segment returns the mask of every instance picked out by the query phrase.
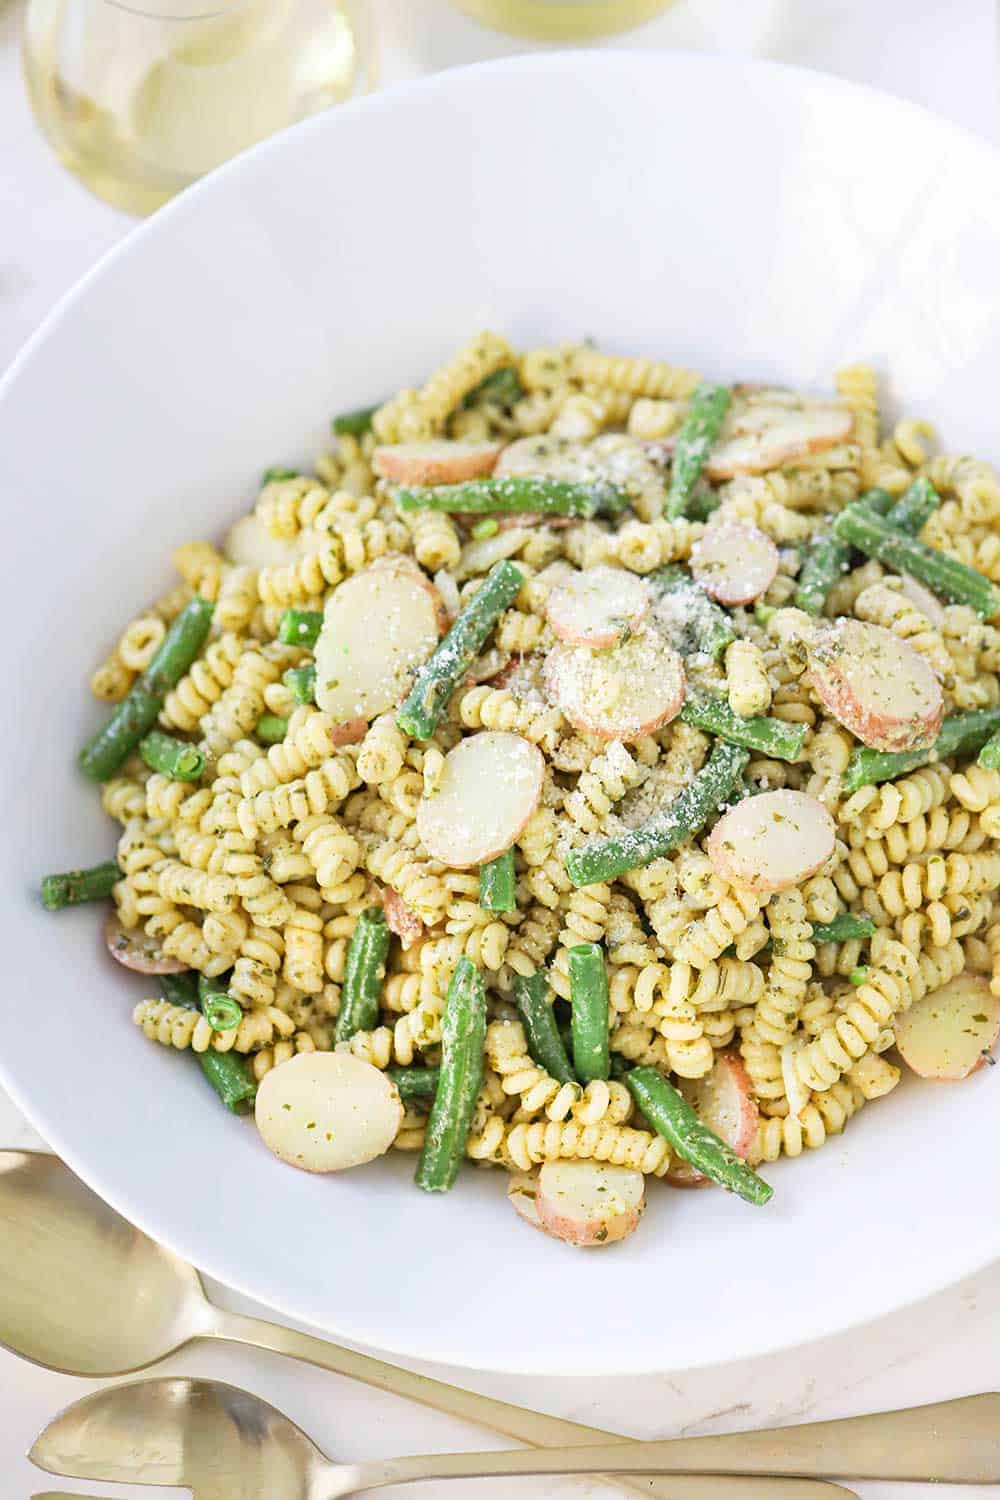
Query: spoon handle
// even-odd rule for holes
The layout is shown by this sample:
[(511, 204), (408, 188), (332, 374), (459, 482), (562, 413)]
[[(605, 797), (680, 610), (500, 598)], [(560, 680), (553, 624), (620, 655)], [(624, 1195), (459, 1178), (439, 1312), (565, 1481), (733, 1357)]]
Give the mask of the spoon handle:
[(326, 1500), (373, 1488), (428, 1479), (554, 1474), (645, 1473), (757, 1474), (779, 1476), (846, 1476), (882, 1480), (991, 1484), (1000, 1481), (1000, 1395), (984, 1394), (938, 1404), (836, 1421), (707, 1437), (535, 1452), (429, 1455), (350, 1466), (331, 1466)]
[[(410, 1371), (283, 1326), (217, 1309), (212, 1337), (266, 1349), (294, 1358), (449, 1414), (466, 1422), (497, 1431), (534, 1447), (588, 1446), (610, 1440), (619, 1444), (629, 1441), (623, 1436), (517, 1406)], [(660, 1500), (844, 1500), (838, 1487), (807, 1480), (780, 1489), (771, 1481), (736, 1478), (722, 1479), (685, 1476), (668, 1480), (646, 1479), (633, 1485), (618, 1480), (621, 1488)]]

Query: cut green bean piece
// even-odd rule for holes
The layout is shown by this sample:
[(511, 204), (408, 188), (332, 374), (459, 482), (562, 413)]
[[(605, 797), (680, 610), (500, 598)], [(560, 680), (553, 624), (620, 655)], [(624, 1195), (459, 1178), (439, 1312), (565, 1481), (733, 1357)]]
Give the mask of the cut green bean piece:
[(485, 516), (473, 526), (471, 533), (472, 538), (476, 540), (482, 540), (497, 534), (499, 530), (499, 522), (495, 516)]
[(526, 395), (515, 366), (505, 366), (495, 371), (468, 393), (461, 404), (463, 409), (468, 409), (482, 399), (496, 405), (511, 407)]
[(433, 1101), (437, 1091), (440, 1075), (440, 1068), (411, 1066), (387, 1068), (385, 1076), (394, 1083), (404, 1104)]
[(806, 733), (806, 726), (764, 716), (745, 718), (734, 713), (725, 701), (705, 694), (690, 694), (682, 707), (680, 716), (683, 721), (730, 743), (754, 750), (769, 757), (794, 762), (801, 755)]
[(867, 555), (901, 572), (909, 573), (941, 597), (955, 603), (968, 605), (986, 619), (1000, 610), (1000, 589), (981, 573), (904, 533), (897, 531), (861, 501), (846, 507), (835, 519), (832, 529), (837, 537), (857, 547)]
[(852, 752), (844, 778), (844, 792), (849, 795), (864, 787), (895, 779), (927, 764), (957, 754), (970, 754), (979, 750), (1000, 728), (1000, 707), (955, 713), (945, 718), (933, 746), (920, 750), (893, 752), (860, 747)]
[(166, 974), (158, 976), (158, 983), (162, 996), (172, 1004), (183, 1008), (196, 1010), (200, 1009), (198, 984), (200, 976), (194, 971), (190, 970), (174, 974)]
[(987, 770), (1000, 770), (1000, 731), (996, 731), (983, 747), (978, 756), (978, 764)]
[(265, 714), (258, 721), (255, 732), (257, 739), (262, 743), (270, 745), (281, 743), (286, 738), (288, 727), (288, 718), (272, 714)]
[(871, 918), (858, 916), (849, 913), (840, 913), (828, 923), (812, 923), (812, 937), (815, 944), (821, 944), (871, 938), (876, 928)]
[(712, 600), (681, 566), (674, 564), (665, 567), (652, 574), (649, 580), (654, 596), (654, 618), (683, 656), (706, 655), (717, 661), (736, 637), (730, 615)]
[(728, 387), (703, 383), (694, 392), (672, 456), (671, 481), (666, 507), (667, 518), (674, 519), (685, 515), (691, 493), (718, 436), (730, 404), (731, 393)]
[(223, 1031), (233, 1030), (238, 1027), (243, 1017), (242, 1007), (217, 980), (201, 975), (198, 981), (198, 996), (200, 1009), (214, 1031)]
[(311, 704), (315, 702), (316, 668), (314, 663), (309, 663), (301, 666), (287, 669), (283, 675), (283, 682), (298, 704)]
[(104, 725), (79, 753), (80, 768), (95, 781), (108, 780), (152, 727), (163, 705), (167, 692), (174, 687), (195, 660), (207, 637), (214, 608), (213, 603), (196, 596), (170, 626), (150, 665)]
[(370, 430), (373, 417), (380, 407), (376, 405), (359, 408), (342, 413), (334, 417), (331, 422), (332, 432), (338, 436), (353, 436), (360, 437)]
[(603, 950), (595, 942), (573, 945), (568, 952), (572, 1015), (571, 1020), (574, 1071), (581, 1084), (608, 1079), (610, 1070), (608, 979)]
[(236, 1114), (244, 1113), (252, 1107), (257, 1091), (257, 1085), (250, 1071), (248, 1060), (239, 1054), (232, 1052), (218, 1052), (210, 1050), (196, 1055), (204, 1074), (227, 1109)]
[(530, 976), (516, 976), (512, 992), (524, 1027), (530, 1054), (535, 1063), (561, 1084), (576, 1083), (576, 1076), (570, 1064), (563, 1038), (555, 1016), (548, 980), (544, 972), (539, 971)]
[(486, 991), (481, 974), (464, 955), (456, 967), (448, 991), (441, 1024), (442, 1050), (439, 1082), (428, 1122), (415, 1176), (416, 1185), (427, 1192), (442, 1192), (452, 1188), (458, 1174), (483, 1076), (486, 1026)]
[(828, 596), (834, 585), (848, 570), (852, 548), (850, 544), (839, 539), (828, 529), (813, 537), (806, 548), (794, 599), (795, 606), (816, 617), (822, 614)]
[(481, 867), (479, 873), (479, 905), (483, 910), (507, 913), (516, 911), (515, 878), (515, 863), (513, 849), (509, 849)]
[(432, 736), (452, 694), (503, 612), (515, 597), (524, 579), (523, 573), (511, 562), (504, 560), (495, 565), (455, 621), (448, 633), (429, 659), (418, 672), (412, 688), (396, 717), (399, 727), (413, 738), (425, 740)]
[(349, 1041), (357, 1031), (373, 1030), (378, 1024), (378, 1014), (389, 943), (389, 933), (383, 909), (373, 905), (360, 913), (347, 950), (344, 980), (335, 1034), (337, 1043)]
[(599, 513), (616, 514), (627, 507), (630, 498), (623, 489), (605, 480), (575, 482), (534, 475), (479, 479), (448, 485), (421, 487), (401, 487), (396, 493), (397, 503), (402, 511), (431, 510), (453, 513), (527, 513), (584, 518), (591, 518)]
[(48, 910), (55, 911), (70, 906), (105, 900), (110, 896), (114, 886), (123, 877), (116, 861), (108, 861), (93, 867), (46, 875), (41, 882), (41, 897), (43, 906)]
[[(924, 476), (918, 476), (902, 496), (887, 512), (885, 518), (888, 525), (911, 536), (917, 537), (929, 518), (941, 505), (940, 496), (931, 482)], [(863, 500), (869, 501), (870, 497), (866, 495)]]
[(146, 765), (174, 780), (185, 781), (197, 781), (204, 772), (206, 762), (204, 753), (195, 745), (155, 729), (144, 737), (139, 746), (139, 753)]
[(284, 611), (279, 622), (278, 638), (281, 643), (305, 648), (310, 650), (316, 645), (323, 623), (323, 611), (317, 611), (289, 608)]
[(280, 467), (270, 467), (265, 470), (261, 477), (261, 487), (265, 486), (270, 483), (296, 478), (300, 476), (300, 471), (292, 468)]
[(612, 880), (629, 870), (641, 867), (679, 847), (703, 828), (709, 820), (736, 792), (749, 759), (747, 749), (720, 741), (714, 747), (705, 765), (677, 797), (640, 827), (570, 852), (565, 863), (570, 880), (577, 887)]
[(666, 1140), (677, 1154), (717, 1184), (735, 1193), (749, 1203), (762, 1206), (772, 1198), (773, 1190), (729, 1145), (703, 1124), (693, 1108), (656, 1068), (644, 1065), (624, 1074), (624, 1081), (636, 1104), (654, 1130)]

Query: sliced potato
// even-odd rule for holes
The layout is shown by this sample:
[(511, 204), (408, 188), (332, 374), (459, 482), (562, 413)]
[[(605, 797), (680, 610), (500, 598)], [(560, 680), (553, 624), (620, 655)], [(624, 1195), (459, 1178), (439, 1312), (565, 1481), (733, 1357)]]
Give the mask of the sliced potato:
[(590, 1247), (610, 1244), (624, 1239), (637, 1227), (645, 1205), (645, 1185), (642, 1173), (633, 1169), (587, 1161), (557, 1161), (544, 1163), (539, 1174), (535, 1205), (540, 1226), (550, 1236), (579, 1247)]
[(947, 618), (944, 607), (936, 595), (921, 582), (908, 573), (902, 573), (901, 578), (901, 591), (931, 623), (937, 629), (942, 628)]
[[(746, 1157), (756, 1137), (758, 1109), (752, 1095), (750, 1082), (740, 1055), (733, 1048), (719, 1052), (712, 1070), (703, 1078), (696, 1080), (678, 1080), (677, 1086), (703, 1122), (741, 1157)], [(666, 1175), (666, 1180), (675, 1186), (692, 1187), (708, 1185), (710, 1180), (688, 1162), (676, 1157)]]
[(403, 949), (407, 949), (422, 938), (426, 930), (422, 921), (407, 905), (399, 894), (389, 886), (380, 889), (379, 898), (383, 907), (388, 930), (400, 938)]
[(399, 565), (369, 568), (346, 579), (331, 595), (325, 607), (323, 626), (315, 648), (317, 705), (341, 722), (372, 719), (403, 701), (415, 672), (433, 652), (440, 638), (442, 607), (434, 586), (414, 569)]
[(965, 972), (924, 997), (896, 1019), (895, 1028), (897, 1050), (909, 1067), (921, 1077), (938, 1080), (953, 1081), (964, 1079), (983, 1065), (1000, 1035), (1000, 997), (991, 993), (989, 980), (980, 975)]
[(835, 844), (835, 824), (827, 808), (815, 798), (799, 791), (784, 789), (749, 796), (735, 805), (716, 823), (706, 845), (713, 867), (723, 879), (761, 894), (779, 891), (798, 885), (822, 867), (833, 853)]
[(371, 465), (376, 473), (391, 482), (403, 485), (427, 486), (462, 482), (491, 475), (503, 446), (495, 441), (478, 443), (440, 439), (431, 441), (394, 444), (375, 448)]
[(189, 965), (164, 953), (157, 938), (150, 937), (140, 928), (130, 929), (123, 926), (116, 914), (112, 913), (106, 919), (104, 927), (104, 939), (108, 952), (117, 962), (131, 971), (147, 975), (158, 975), (183, 972)]
[(892, 631), (882, 626), (852, 619), (840, 619), (815, 637), (810, 654), (810, 684), (828, 711), (866, 745), (877, 750), (898, 751), (928, 747), (937, 735), (945, 711), (942, 687), (929, 661)]
[(681, 657), (656, 629), (642, 626), (635, 634), (609, 649), (599, 651), (586, 646), (559, 643), (547, 656), (545, 672), (546, 691), (575, 727), (604, 739), (632, 742), (652, 733), (677, 716), (685, 698), (685, 675)]
[(446, 756), (438, 790), (430, 797), (421, 798), (417, 812), (417, 831), (431, 857), (452, 868), (467, 868), (488, 862), (513, 844), (538, 806), (543, 786), (545, 763), (539, 748), (517, 734), (485, 730), (461, 740)]
[(541, 1225), (536, 1204), (537, 1179), (526, 1173), (515, 1173), (510, 1178), (507, 1190), (507, 1197), (519, 1217), (536, 1229), (541, 1230)]
[(267, 1074), (259, 1085), (255, 1105), (255, 1122), (266, 1145), (282, 1160), (303, 1170), (318, 1173), (339, 1171), (361, 1165), (387, 1152), (402, 1123), (403, 1107), (395, 1084), (371, 1064), (347, 1052), (301, 1054)]
[(723, 522), (709, 527), (693, 545), (691, 556), (691, 572), (697, 581), (713, 599), (728, 606), (746, 604), (760, 597), (772, 583), (778, 571), (779, 559), (778, 550), (771, 538), (752, 524), (738, 522)]
[(741, 475), (763, 473), (832, 447), (850, 437), (853, 431), (853, 417), (848, 408), (837, 403), (817, 401), (806, 398), (768, 400), (764, 391), (747, 400), (735, 400), (723, 429), (722, 441), (715, 446), (706, 463), (706, 473), (714, 482)]
[(596, 476), (595, 468), (585, 445), (577, 440), (544, 434), (519, 439), (505, 447), (498, 460), (495, 471), (498, 477), (526, 475), (542, 475), (571, 482), (593, 480)]
[(601, 564), (575, 574), (551, 590), (546, 603), (547, 617), (556, 636), (565, 641), (599, 648), (611, 646), (635, 631), (649, 612), (651, 601), (650, 589), (643, 579), (625, 570)]

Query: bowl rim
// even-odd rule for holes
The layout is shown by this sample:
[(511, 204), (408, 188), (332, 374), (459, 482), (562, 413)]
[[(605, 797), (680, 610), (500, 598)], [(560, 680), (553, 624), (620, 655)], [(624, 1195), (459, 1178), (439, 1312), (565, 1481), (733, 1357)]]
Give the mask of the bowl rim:
[[(336, 129), (341, 118), (396, 110), (399, 100), (463, 85), (466, 79), (500, 72), (530, 75), (586, 70), (595, 74), (621, 64), (651, 73), (681, 68), (718, 75), (790, 76), (800, 86), (849, 103), (860, 100), (868, 107), (911, 117), (964, 147), (987, 148), (1000, 167), (1000, 148), (982, 136), (924, 106), (878, 88), (799, 65), (760, 58), (675, 49), (659, 51), (607, 46), (535, 52), (446, 68), (345, 103), (296, 123), (226, 162), (131, 229), (61, 295), (0, 376), (0, 407), (29, 362), (96, 284), (167, 224), (198, 214), (202, 196), (216, 191), (216, 183), (244, 176), (249, 184), (260, 159), (292, 148), (310, 135)], [(978, 1256), (957, 1271), (941, 1265), (910, 1269), (904, 1296), (877, 1311), (864, 1310), (852, 1318), (827, 1314), (821, 1297), (810, 1300), (810, 1314), (791, 1339), (785, 1329), (760, 1337), (728, 1358), (687, 1359), (683, 1365), (651, 1362), (649, 1353), (616, 1352), (613, 1368), (577, 1349), (572, 1365), (550, 1359), (536, 1346), (531, 1356), (486, 1357), (479, 1350), (475, 1359), (448, 1335), (434, 1348), (433, 1365), (530, 1376), (634, 1375), (700, 1368), (760, 1357), (854, 1330), (923, 1300), (992, 1264), (1000, 1255), (1000, 1233), (995, 1253)], [(294, 1285), (282, 1288), (281, 1296), (267, 1304), (236, 1265), (190, 1253), (188, 1230), (163, 1235), (106, 1178), (106, 1168), (88, 1162), (86, 1146), (45, 1125), (44, 1100), (27, 1099), (0, 1054), (0, 1084), (54, 1152), (101, 1197), (130, 1222), (232, 1292), (347, 1345), (417, 1362), (430, 1363), (424, 1352), (405, 1339), (369, 1343), (347, 1315), (340, 1328), (312, 1323), (314, 1311), (299, 1303)]]

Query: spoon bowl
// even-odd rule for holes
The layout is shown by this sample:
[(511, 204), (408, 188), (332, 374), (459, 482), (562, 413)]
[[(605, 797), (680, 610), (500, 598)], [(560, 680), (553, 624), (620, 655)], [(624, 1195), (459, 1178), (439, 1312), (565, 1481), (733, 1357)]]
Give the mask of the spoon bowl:
[(104, 1203), (54, 1156), (38, 1152), (4, 1151), (0, 1153), (0, 1276), (6, 1292), (0, 1302), (0, 1344), (39, 1365), (84, 1376), (103, 1376), (139, 1370), (209, 1330), (212, 1320), (196, 1270), (145, 1236)]

